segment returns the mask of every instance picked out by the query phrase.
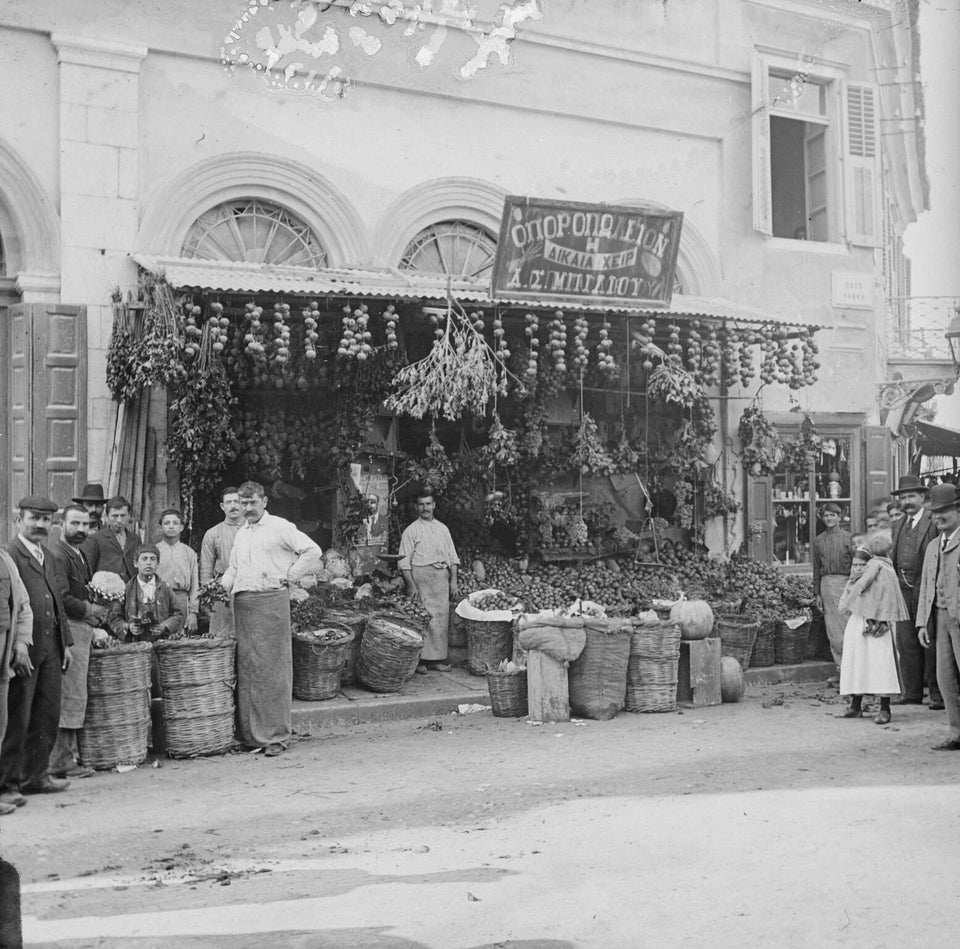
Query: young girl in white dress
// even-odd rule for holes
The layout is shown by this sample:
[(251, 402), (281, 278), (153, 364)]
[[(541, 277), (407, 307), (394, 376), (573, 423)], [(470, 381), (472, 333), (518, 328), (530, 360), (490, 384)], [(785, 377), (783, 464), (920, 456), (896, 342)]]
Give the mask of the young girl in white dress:
[(851, 574), (840, 601), (840, 611), (850, 613), (844, 632), (840, 674), (840, 695), (851, 695), (850, 707), (840, 717), (854, 718), (862, 716), (863, 694), (877, 695), (880, 700), (880, 709), (874, 719), (877, 724), (887, 724), (891, 721), (890, 696), (901, 694), (901, 688), (894, 633), (897, 621), (906, 620), (909, 616), (889, 554), (891, 543), (889, 535), (883, 532), (868, 537), (864, 545), (854, 550)]

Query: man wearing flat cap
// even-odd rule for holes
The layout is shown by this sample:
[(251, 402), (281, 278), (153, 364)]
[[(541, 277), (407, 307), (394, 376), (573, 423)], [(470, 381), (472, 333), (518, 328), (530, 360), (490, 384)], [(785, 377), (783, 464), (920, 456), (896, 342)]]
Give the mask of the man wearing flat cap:
[(841, 509), (837, 504), (830, 502), (818, 507), (818, 513), (825, 528), (815, 537), (812, 549), (813, 582), (816, 606), (822, 612), (832, 655), (839, 673), (845, 621), (840, 612), (839, 602), (849, 576), (852, 564), (853, 542), (851, 534), (840, 527)]
[(106, 501), (102, 485), (98, 483), (85, 484), (79, 496), (72, 498), (73, 503), (81, 505), (86, 510), (90, 517), (90, 523), (88, 534), (96, 533), (102, 526), (104, 508)]
[(18, 806), (26, 803), (25, 794), (64, 791), (70, 782), (55, 779), (47, 773), (50, 754), (57, 736), (60, 715), (62, 674), (70, 667), (72, 638), (60, 590), (59, 575), (53, 555), (45, 545), (56, 505), (46, 497), (30, 496), (19, 500), (18, 533), (7, 549), (26, 588), (33, 616), (33, 643), (28, 649), (27, 662), (21, 663), (9, 687), (7, 728), (0, 750), (0, 801)]
[(924, 557), (916, 619), (917, 635), (923, 647), (928, 649), (935, 638), (938, 685), (946, 711), (949, 735), (945, 741), (933, 746), (933, 750), (960, 750), (960, 702), (957, 666), (960, 661), (960, 576), (957, 571), (960, 560), (960, 514), (956, 487), (948, 482), (932, 487), (927, 505), (940, 536), (928, 545)]
[(907, 704), (922, 704), (925, 684), (929, 691), (930, 707), (935, 710), (944, 708), (936, 679), (936, 649), (922, 647), (916, 633), (916, 622), (920, 583), (926, 548), (938, 533), (929, 510), (923, 506), (930, 491), (915, 475), (904, 475), (899, 480), (897, 489), (891, 492), (902, 506), (905, 515), (893, 524), (891, 558), (910, 616), (909, 620), (898, 623), (896, 633), (902, 685), (902, 703)]

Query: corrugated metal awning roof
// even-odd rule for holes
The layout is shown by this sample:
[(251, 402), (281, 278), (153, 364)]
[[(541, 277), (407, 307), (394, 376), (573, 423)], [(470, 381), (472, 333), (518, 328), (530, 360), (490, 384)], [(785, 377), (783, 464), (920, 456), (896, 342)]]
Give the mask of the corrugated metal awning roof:
[(960, 431), (918, 420), (915, 424), (917, 431), (917, 442), (922, 454), (929, 457), (949, 457), (960, 458)]
[(669, 307), (639, 306), (610, 306), (552, 300), (515, 300), (491, 297), (488, 282), (394, 270), (336, 269), (313, 270), (305, 268), (180, 258), (136, 254), (132, 257), (139, 266), (156, 274), (163, 274), (171, 285), (180, 289), (198, 289), (230, 293), (280, 293), (322, 297), (328, 296), (376, 297), (391, 299), (446, 301), (448, 292), (458, 301), (490, 307), (498, 306), (513, 309), (562, 309), (574, 312), (616, 313), (648, 316), (670, 316), (760, 324), (772, 323), (801, 329), (809, 324), (784, 321), (754, 308), (722, 299), (675, 294)]

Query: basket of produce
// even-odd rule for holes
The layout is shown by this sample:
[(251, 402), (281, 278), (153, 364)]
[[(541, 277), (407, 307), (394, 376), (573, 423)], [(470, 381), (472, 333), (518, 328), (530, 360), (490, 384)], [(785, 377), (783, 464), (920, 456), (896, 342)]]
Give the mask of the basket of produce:
[(512, 626), (514, 617), (520, 614), (522, 604), (518, 598), (499, 590), (490, 589), (473, 593), (458, 605), (456, 612), (464, 621), (468, 655), (468, 668), (472, 675), (483, 676), (491, 669), (497, 668), (502, 660), (511, 658), (513, 650), (513, 637)]
[(494, 670), (487, 671), (486, 677), (493, 715), (497, 717), (520, 717), (526, 715), (528, 711), (527, 669), (509, 660), (505, 660)]
[(632, 623), (628, 620), (592, 617), (584, 619), (585, 645), (582, 652), (569, 666), (569, 696), (571, 710), (579, 716), (596, 720), (607, 720), (613, 717), (624, 707), (630, 654)]
[(679, 624), (659, 621), (650, 616), (646, 619), (639, 616), (632, 621), (625, 702), (624, 709), (633, 712), (667, 712), (676, 711), (677, 683), (681, 635)]
[(324, 612), (321, 626), (339, 626), (348, 629), (352, 634), (352, 638), (345, 648), (343, 668), (341, 672), (340, 681), (341, 685), (349, 685), (357, 682), (356, 667), (363, 634), (367, 620), (367, 614), (356, 610), (337, 608), (330, 608)]
[(163, 699), (163, 717), (167, 752), (171, 758), (185, 758), (223, 753), (232, 746), (234, 738), (234, 692), (236, 681), (236, 639), (217, 636), (213, 638), (185, 638), (159, 641), (154, 644)]
[(347, 626), (332, 623), (315, 630), (297, 631), (292, 632), (293, 698), (304, 701), (321, 701), (334, 698), (339, 692), (343, 667), (354, 638), (353, 632)]
[(364, 686), (376, 692), (397, 692), (414, 673), (418, 663), (424, 640), (422, 629), (416, 622), (400, 614), (388, 613), (375, 613), (367, 620), (357, 663), (357, 677)]
[(775, 662), (779, 664), (799, 664), (804, 661), (806, 654), (811, 621), (810, 614), (786, 618), (778, 622), (775, 627), (774, 644), (774, 650)]
[(775, 662), (775, 632), (777, 621), (773, 619), (763, 619), (759, 621), (757, 636), (751, 654), (750, 665), (757, 668), (773, 666)]
[(744, 671), (749, 667), (751, 654), (756, 640), (760, 624), (756, 619), (745, 615), (721, 615), (717, 618), (716, 625), (717, 633), (721, 641), (721, 655), (737, 659)]
[(88, 696), (84, 724), (78, 738), (80, 757), (85, 765), (98, 769), (110, 769), (119, 764), (138, 764), (145, 760), (151, 724), (150, 709), (151, 671), (153, 647), (149, 642), (90, 649), (87, 682)]

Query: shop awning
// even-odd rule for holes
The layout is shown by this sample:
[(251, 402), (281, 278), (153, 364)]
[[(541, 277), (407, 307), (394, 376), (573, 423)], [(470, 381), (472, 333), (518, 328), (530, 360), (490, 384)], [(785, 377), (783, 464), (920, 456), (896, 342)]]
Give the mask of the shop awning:
[(573, 312), (617, 313), (641, 316), (691, 318), (759, 325), (775, 324), (795, 329), (805, 329), (808, 324), (785, 322), (753, 308), (721, 299), (675, 294), (669, 307), (618, 307), (572, 303), (560, 304), (555, 300), (526, 300), (492, 299), (487, 282), (395, 270), (336, 269), (314, 270), (306, 268), (215, 261), (136, 254), (132, 258), (141, 267), (157, 275), (163, 274), (172, 287), (230, 293), (279, 293), (321, 297), (338, 296), (434, 301), (446, 301), (448, 292), (458, 301), (490, 308), (531, 309), (564, 309)]
[(915, 424), (917, 432), (917, 444), (922, 454), (929, 457), (955, 457), (960, 458), (960, 431), (917, 420)]

